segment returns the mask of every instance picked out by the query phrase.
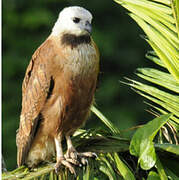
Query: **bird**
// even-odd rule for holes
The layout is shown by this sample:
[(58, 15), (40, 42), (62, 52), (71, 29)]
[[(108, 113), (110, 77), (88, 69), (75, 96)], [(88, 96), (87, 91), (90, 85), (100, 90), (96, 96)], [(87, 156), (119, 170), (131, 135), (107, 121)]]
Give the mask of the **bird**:
[[(77, 129), (84, 125), (90, 113), (90, 108), (93, 104), (99, 70), (99, 50), (91, 35), (92, 31), (92, 14), (85, 8), (78, 6), (72, 6), (64, 8), (60, 13), (57, 20), (50, 34), (47, 38), (34, 53), (26, 70), (25, 76), (22, 85), (22, 107), (20, 116), (19, 127), (16, 134), (17, 156), (17, 166), (26, 165), (29, 167), (34, 167), (43, 162), (51, 162), (54, 157), (56, 158), (56, 162), (54, 166), (56, 172), (58, 172), (60, 167), (64, 166), (69, 169), (71, 173), (75, 174), (74, 165), (80, 164), (79, 159), (85, 157), (91, 157), (95, 154), (92, 152), (77, 152), (72, 142), (71, 137)], [(65, 154), (63, 151), (62, 140), (66, 138), (67, 150)]]

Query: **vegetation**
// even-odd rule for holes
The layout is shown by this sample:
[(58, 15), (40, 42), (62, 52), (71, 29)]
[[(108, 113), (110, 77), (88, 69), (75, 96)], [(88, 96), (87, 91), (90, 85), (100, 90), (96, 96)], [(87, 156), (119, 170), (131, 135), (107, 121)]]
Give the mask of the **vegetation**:
[[(138, 68), (136, 74), (143, 80), (134, 80), (127, 78), (127, 82), (123, 82), (129, 85), (138, 93), (150, 101), (150, 112), (157, 117), (144, 125), (128, 129), (130, 136), (123, 139), (122, 132), (115, 122), (111, 121), (105, 117), (93, 106), (91, 109), (94, 114), (99, 117), (103, 125), (102, 127), (91, 126), (90, 130), (81, 129), (77, 131), (73, 137), (73, 142), (78, 151), (92, 151), (98, 154), (97, 160), (89, 159), (87, 166), (80, 167), (76, 167), (77, 175), (76, 179), (105, 179), (115, 180), (122, 179), (128, 180), (139, 179), (155, 180), (160, 179), (170, 179), (174, 180), (179, 179), (179, 148), (178, 144), (179, 116), (179, 52), (179, 4), (177, 0), (114, 0), (129, 11), (129, 15), (135, 20), (145, 33), (144, 39), (149, 43), (153, 50), (148, 52), (146, 57), (157, 65), (155, 68)], [(58, 178), (53, 169), (53, 164), (42, 165), (36, 169), (29, 170), (25, 167), (21, 167), (13, 171), (3, 174), (3, 179), (12, 179), (17, 178), (30, 179), (34, 178), (47, 179), (75, 179), (66, 169), (61, 169)]]
[[(136, 77), (133, 72), (139, 65), (141, 67), (151, 62), (144, 61), (144, 54), (148, 45), (138, 36), (142, 31), (130, 18), (125, 12), (123, 8), (110, 0), (105, 0), (102, 5), (100, 1), (68, 0), (33, 0), (29, 1), (17, 0), (4, 0), (2, 4), (3, 8), (2, 15), (3, 20), (2, 33), (3, 46), (2, 63), (2, 150), (3, 156), (8, 170), (13, 170), (16, 166), (16, 142), (15, 138), (17, 129), (19, 124), (19, 119), (21, 108), (21, 86), (27, 66), (33, 53), (48, 36), (58, 16), (58, 13), (65, 7), (75, 5), (80, 5), (90, 10), (93, 15), (93, 31), (92, 35), (99, 48), (101, 61), (100, 68), (99, 84), (95, 95), (96, 99), (96, 103), (105, 116), (110, 119), (121, 132), (122, 137), (129, 137), (130, 131), (125, 132), (125, 129), (144, 123), (153, 118), (153, 115), (143, 110), (148, 106), (142, 103), (142, 97), (140, 97), (127, 86), (119, 82), (125, 75), (132, 78)], [(93, 113), (84, 128), (87, 129), (100, 127), (106, 129), (103, 123), (97, 119)]]

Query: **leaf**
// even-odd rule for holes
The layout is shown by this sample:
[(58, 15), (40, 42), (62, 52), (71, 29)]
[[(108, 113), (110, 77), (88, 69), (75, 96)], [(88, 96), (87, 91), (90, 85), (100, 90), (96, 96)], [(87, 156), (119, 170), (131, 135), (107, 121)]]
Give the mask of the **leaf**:
[[(165, 49), (164, 48), (162, 52), (161, 49), (152, 41), (148, 41), (151, 46), (157, 53), (160, 59), (162, 59), (162, 60), (164, 63), (166, 67), (169, 71), (175, 78), (179, 83), (179, 72), (177, 67), (176, 69), (174, 62), (173, 62), (171, 57), (166, 53), (168, 51)], [(178, 64), (177, 65), (178, 67)]]
[(108, 161), (105, 157), (101, 157), (103, 158), (100, 158), (101, 162), (100, 169), (99, 167), (100, 171), (101, 171), (108, 176), (109, 180), (117, 180), (116, 176), (113, 170), (113, 169)]
[(160, 161), (158, 156), (157, 155), (156, 167), (159, 174), (161, 180), (168, 180), (167, 176), (163, 167), (163, 166)]
[[(173, 27), (173, 23), (175, 22), (174, 18), (166, 14), (159, 13), (156, 11), (150, 11), (147, 9), (139, 6), (133, 5), (128, 4), (127, 6), (123, 6), (134, 14), (138, 16), (140, 16), (141, 19), (146, 22), (151, 26), (155, 28), (155, 30), (159, 31), (161, 34), (162, 35), (168, 37), (168, 41), (176, 48), (178, 48), (179, 42), (178, 37), (177, 39), (177, 34), (172, 31), (174, 31)], [(170, 28), (166, 28), (166, 23), (169, 27)], [(143, 30), (146, 30), (146, 26), (145, 29)]]
[(118, 3), (123, 5), (121, 6), (125, 6), (126, 3), (127, 5), (130, 4), (137, 5), (144, 8), (150, 9), (152, 11), (157, 11), (161, 13), (172, 14), (172, 12), (170, 8), (166, 6), (162, 5), (164, 4), (155, 3), (151, 1), (145, 0), (114, 0)]
[(120, 133), (119, 129), (115, 127), (113, 123), (104, 116), (95, 106), (91, 106), (91, 110), (98, 118), (99, 116), (99, 118), (111, 131), (115, 134), (119, 134)]
[[(89, 165), (87, 165), (86, 168), (86, 172), (84, 172), (83, 179), (84, 180), (90, 180), (90, 175), (92, 180), (93, 178), (93, 174), (90, 169)], [(92, 169), (92, 168), (91, 167), (91, 169)]]
[(122, 162), (117, 154), (118, 153), (114, 153), (114, 158), (118, 169), (121, 174), (125, 180), (135, 180), (135, 177), (131, 171), (124, 162)]
[(178, 0), (173, 0), (172, 5), (173, 14), (175, 19), (176, 23), (175, 23), (178, 35), (179, 38), (179, 4)]
[(171, 169), (165, 168), (165, 170), (167, 174), (170, 178), (172, 180), (179, 180), (179, 177), (170, 170)]
[(153, 140), (158, 131), (168, 120), (171, 116), (171, 114), (166, 114), (168, 115), (163, 115), (159, 117), (156, 118), (145, 125), (137, 130), (134, 135), (131, 141), (130, 146), (130, 152), (131, 154), (139, 157), (138, 163), (139, 161), (141, 168), (147, 170), (151, 168), (155, 165), (156, 161), (156, 157), (155, 150), (153, 142)]
[[(161, 106), (178, 117), (179, 117), (179, 96), (172, 94), (168, 92), (166, 92), (152, 86), (147, 85), (136, 81), (135, 80), (131, 80), (127, 78), (125, 78), (132, 82), (131, 84), (130, 82), (130, 86), (135, 88), (136, 89), (141, 90), (136, 92), (152, 101)], [(179, 119), (177, 118), (172, 118), (175, 122), (179, 123)], [(144, 93), (140, 92), (143, 91)], [(148, 94), (150, 95), (147, 95)]]
[(154, 171), (150, 171), (149, 176), (148, 174), (147, 180), (160, 180), (160, 179), (159, 175), (155, 172)]
[(144, 31), (147, 35), (149, 39), (148, 42), (155, 51), (162, 61), (163, 61), (167, 68), (178, 81), (179, 83), (179, 73), (178, 68), (179, 64), (175, 62), (177, 58), (178, 57), (176, 57), (178, 53), (175, 51), (177, 51), (168, 41), (161, 33), (160, 35), (160, 31), (157, 30), (153, 27), (148, 24), (142, 19), (138, 16), (134, 14), (130, 14), (131, 17), (142, 27)]
[(136, 70), (140, 73), (136, 73), (138, 76), (144, 79), (153, 83), (164, 87), (173, 91), (174, 92), (179, 93), (179, 83), (176, 82), (176, 81), (171, 74), (160, 71), (156, 69), (150, 68), (140, 68)]
[(112, 179), (116, 179), (117, 180), (116, 173), (115, 174), (114, 169), (112, 165), (114, 164), (112, 163), (110, 163), (110, 162), (107, 158), (103, 157), (101, 158), (99, 158), (103, 161), (103, 163), (104, 161), (107, 166), (110, 173), (112, 177)]
[(177, 33), (178, 33), (179, 16), (178, 14), (179, 4), (177, 0), (168, 1), (155, 0), (155, 2), (150, 0), (114, 0), (120, 4), (132, 13), (128, 14), (133, 18), (144, 31), (146, 33), (148, 42), (154, 50), (157, 55), (163, 62), (165, 66), (174, 77), (179, 83), (179, 63), (178, 61), (179, 57), (178, 53), (179, 47), (179, 41)]
[(174, 154), (179, 155), (179, 145), (172, 144), (166, 143), (162, 144), (155, 144), (155, 147), (159, 149), (159, 150), (163, 150)]
[[(176, 129), (177, 132), (179, 129), (179, 124), (177, 122), (179, 121), (178, 118), (174, 117), (176, 116), (171, 116), (173, 117), (170, 117), (169, 123), (172, 124), (173, 128)], [(162, 114), (169, 114), (167, 112), (162, 109), (155, 106), (151, 104), (147, 103), (145, 104), (147, 104), (154, 108), (155, 109)]]

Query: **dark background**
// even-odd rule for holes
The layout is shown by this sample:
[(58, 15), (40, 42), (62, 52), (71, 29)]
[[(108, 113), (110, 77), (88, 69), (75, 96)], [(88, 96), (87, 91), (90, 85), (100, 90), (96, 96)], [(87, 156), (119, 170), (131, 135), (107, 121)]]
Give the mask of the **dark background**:
[[(8, 170), (12, 169), (16, 167), (16, 149), (15, 138), (18, 127), (21, 108), (21, 86), (25, 71), (33, 53), (36, 49), (49, 35), (53, 26), (57, 19), (59, 13), (64, 7), (74, 5), (79, 5), (84, 7), (90, 11), (93, 15), (93, 37), (99, 48), (101, 56), (101, 71), (99, 81), (99, 87), (96, 92), (96, 101), (98, 109), (109, 119), (122, 131), (121, 136), (127, 137), (128, 133), (124, 130), (133, 126), (144, 123), (153, 117), (146, 111), (147, 107), (143, 102), (143, 98), (137, 94), (128, 86), (119, 82), (124, 81), (124, 77), (129, 77), (137, 80), (135, 73), (137, 67), (152, 66), (145, 58), (145, 54), (149, 47), (145, 41), (139, 36), (144, 33), (131, 18), (127, 15), (127, 11), (111, 0), (100, 1), (90, 0), (92, 1), (82, 0), (33, 0), (29, 1), (23, 0), (4, 0), (2, 3), (3, 10), (2, 29), (3, 50), (2, 69), (3, 74), (2, 89), (3, 96), (2, 101), (2, 152), (8, 168)], [(103, 124), (93, 115), (87, 123), (85, 128), (105, 128)]]

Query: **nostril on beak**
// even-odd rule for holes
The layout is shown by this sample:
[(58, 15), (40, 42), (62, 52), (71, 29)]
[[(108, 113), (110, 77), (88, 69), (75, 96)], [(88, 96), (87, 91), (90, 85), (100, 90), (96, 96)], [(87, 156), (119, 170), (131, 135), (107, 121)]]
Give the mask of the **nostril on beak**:
[(85, 26), (85, 30), (89, 32), (87, 33), (91, 33), (92, 31), (92, 27), (91, 23), (88, 22), (90, 21), (86, 21)]

